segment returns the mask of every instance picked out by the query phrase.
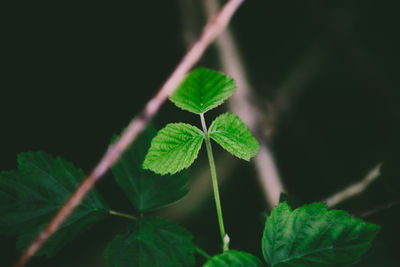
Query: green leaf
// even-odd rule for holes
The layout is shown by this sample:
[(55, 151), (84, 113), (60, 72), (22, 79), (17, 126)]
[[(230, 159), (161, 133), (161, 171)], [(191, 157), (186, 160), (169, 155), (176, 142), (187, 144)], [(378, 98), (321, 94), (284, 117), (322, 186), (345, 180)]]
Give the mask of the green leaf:
[(183, 197), (188, 191), (186, 187), (188, 180), (185, 171), (171, 176), (161, 176), (142, 168), (142, 164), (146, 154), (150, 146), (151, 141), (156, 135), (156, 130), (152, 127), (148, 127), (124, 153), (117, 163), (111, 168), (115, 179), (127, 196), (133, 205), (140, 213), (156, 209), (176, 201)]
[(170, 96), (170, 100), (178, 107), (197, 114), (201, 114), (222, 104), (224, 100), (230, 97), (236, 88), (233, 79), (221, 73), (208, 69), (202, 68), (198, 68), (189, 73), (174, 93)]
[[(21, 250), (26, 248), (29, 244), (44, 227), (76, 189), (85, 176), (83, 172), (72, 164), (59, 157), (55, 158), (44, 152), (27, 152), (18, 155), (18, 167), (19, 171), (4, 171), (0, 173), (0, 233), (7, 235), (19, 235), (17, 246)], [(108, 209), (95, 190), (92, 190), (67, 220), (61, 225), (59, 229), (50, 239), (39, 252), (38, 255), (45, 254), (48, 256), (52, 256), (68, 242), (74, 238), (80, 233), (101, 219), (108, 213)]]
[(118, 235), (108, 244), (103, 256), (105, 263), (105, 267), (128, 267), (135, 266), (140, 267), (159, 266), (168, 267), (193, 266), (195, 262), (194, 255), (194, 247), (191, 241), (193, 237), (188, 231), (176, 224), (172, 223), (160, 218), (153, 218), (142, 218), (134, 222), (123, 235)]
[(202, 131), (196, 127), (182, 123), (171, 123), (159, 131), (156, 137), (152, 140), (150, 148), (143, 164), (143, 169), (149, 169), (155, 172), (163, 175), (168, 173), (173, 174), (191, 165), (197, 157), (200, 148), (204, 138), (204, 135)]
[(375, 236), (378, 232), (380, 227), (374, 224), (363, 222), (361, 219), (352, 217), (346, 212), (341, 210), (333, 210), (329, 211), (324, 203), (315, 203), (303, 206), (293, 211), (286, 202), (280, 204), (272, 211), (271, 215), (267, 218), (262, 243), (263, 252), (266, 262), (272, 266), (302, 266), (306, 267), (321, 266), (347, 266), (358, 261), (362, 254), (366, 252)]
[(214, 256), (206, 262), (203, 266), (204, 267), (262, 267), (263, 265), (259, 259), (253, 255), (245, 252), (238, 251), (232, 250), (230, 250), (226, 252), (225, 253)]
[(225, 149), (229, 152), (238, 157), (245, 160), (249, 161), (253, 156), (257, 154), (259, 147), (259, 143), (253, 136), (245, 124), (235, 115), (229, 113), (225, 113), (217, 117), (214, 121), (210, 127), (209, 132), (209, 136), (218, 143)]

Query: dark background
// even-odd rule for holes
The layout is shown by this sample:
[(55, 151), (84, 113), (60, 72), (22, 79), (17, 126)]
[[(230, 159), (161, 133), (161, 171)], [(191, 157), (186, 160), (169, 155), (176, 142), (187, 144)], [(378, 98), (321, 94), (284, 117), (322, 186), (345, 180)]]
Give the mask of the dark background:
[[(232, 27), (261, 110), (271, 117), (267, 105), (278, 102), (282, 94), (290, 100), (287, 105), (277, 105), (278, 115), (274, 120), (273, 135), (267, 141), (273, 150), (280, 173), (290, 195), (302, 203), (318, 201), (359, 180), (379, 162), (389, 162), (394, 170), (400, 165), (398, 154), (400, 126), (399, 85), (400, 40), (399, 35), (400, 20), (397, 1), (349, 0), (260, 1), (248, 0), (234, 17)], [(136, 1), (129, 3), (89, 3), (21, 2), (10, 5), (0, 4), (2, 16), (0, 30), (1, 106), (0, 170), (16, 168), (16, 156), (19, 152), (42, 150), (68, 159), (88, 173), (103, 154), (112, 135), (119, 132), (157, 91), (186, 51), (183, 35), (181, 1)], [(261, 257), (260, 242), (266, 205), (252, 165), (236, 160), (234, 174), (222, 189), (222, 201), (227, 229), (231, 236), (233, 248), (249, 251)], [(53, 259), (36, 258), (29, 266), (100, 266), (103, 247), (125, 223), (118, 218), (110, 218), (69, 245)], [(362, 266), (400, 266), (399, 245), (399, 205), (369, 216), (366, 220), (382, 225), (382, 230)], [(196, 241), (209, 253), (217, 252), (218, 228), (212, 198), (192, 217), (178, 222), (193, 232)], [(353, 213), (360, 213), (399, 199), (399, 195), (385, 179), (378, 179), (365, 193), (338, 206)], [(197, 118), (166, 103), (155, 118), (154, 124), (158, 129), (169, 122), (183, 121), (197, 123)], [(124, 209), (129, 204), (107, 174), (97, 186), (111, 204)], [(3, 265), (7, 266), (16, 260), (15, 238), (2, 238), (0, 244)], [(220, 69), (215, 48), (211, 47), (199, 65)], [(206, 154), (202, 150), (196, 169), (205, 167)], [(202, 24), (203, 12), (199, 7), (197, 20)]]

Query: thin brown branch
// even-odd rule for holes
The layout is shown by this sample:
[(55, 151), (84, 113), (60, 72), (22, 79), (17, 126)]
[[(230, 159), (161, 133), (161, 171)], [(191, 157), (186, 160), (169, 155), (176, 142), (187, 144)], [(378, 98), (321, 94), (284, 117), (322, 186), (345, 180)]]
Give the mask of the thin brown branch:
[(376, 166), (368, 173), (364, 179), (357, 183), (353, 184), (341, 191), (336, 193), (332, 196), (322, 201), (326, 203), (328, 207), (333, 207), (346, 200), (357, 195), (362, 193), (369, 185), (379, 177), (381, 163)]
[(225, 29), (231, 18), (237, 9), (244, 0), (229, 0), (217, 15), (211, 19), (205, 27), (201, 36), (184, 57), (170, 76), (158, 92), (147, 104), (141, 114), (133, 119), (117, 142), (109, 148), (98, 164), (86, 179), (42, 232), (37, 237), (20, 258), (16, 266), (24, 266), (27, 262), (39, 249), (58, 228), (61, 224), (71, 213), (87, 193), (93, 186), (96, 181), (102, 177), (121, 155), (123, 151), (127, 148), (147, 124), (150, 119), (154, 116), (170, 94), (175, 90), (188, 71), (195, 65), (211, 42)]

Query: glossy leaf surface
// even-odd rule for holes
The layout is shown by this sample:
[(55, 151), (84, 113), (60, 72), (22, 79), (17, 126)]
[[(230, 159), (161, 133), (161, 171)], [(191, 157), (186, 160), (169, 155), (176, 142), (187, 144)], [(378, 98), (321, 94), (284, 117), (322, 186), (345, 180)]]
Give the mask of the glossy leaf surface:
[(188, 74), (180, 85), (170, 98), (173, 103), (180, 108), (198, 114), (203, 113), (222, 104), (225, 100), (231, 96), (236, 87), (233, 79), (219, 72), (213, 70), (202, 68), (197, 68)]
[(262, 243), (263, 252), (266, 262), (272, 266), (296, 266), (300, 267), (327, 266), (348, 266), (358, 261), (362, 254), (364, 254), (370, 246), (371, 242), (379, 231), (379, 226), (365, 222), (358, 218), (351, 217), (347, 212), (340, 210), (328, 210), (325, 204), (321, 203), (315, 203), (303, 206), (293, 211), (286, 202), (280, 204), (272, 211), (271, 215), (267, 218)]
[(159, 131), (156, 137), (151, 141), (151, 145), (143, 164), (143, 168), (151, 170), (159, 174), (174, 174), (190, 166), (197, 157), (199, 151), (204, 138), (203, 132), (198, 128), (188, 124), (182, 123), (171, 123)]
[(226, 113), (217, 117), (213, 122), (210, 127), (209, 132), (209, 136), (229, 152), (238, 157), (245, 160), (249, 161), (253, 156), (257, 154), (259, 147), (259, 143), (253, 136), (245, 124), (241, 121), (239, 117), (233, 114)]

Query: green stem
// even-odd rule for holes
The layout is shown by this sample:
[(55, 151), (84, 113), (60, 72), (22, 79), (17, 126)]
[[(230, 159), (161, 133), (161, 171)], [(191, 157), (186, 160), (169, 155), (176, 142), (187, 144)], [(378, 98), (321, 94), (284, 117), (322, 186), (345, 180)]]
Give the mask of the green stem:
[(220, 233), (223, 245), (223, 250), (224, 252), (228, 250), (229, 250), (229, 236), (226, 234), (224, 226), (222, 211), (218, 186), (218, 184), (215, 165), (212, 150), (210, 139), (207, 128), (205, 123), (204, 114), (200, 114), (200, 115), (202, 126), (205, 136), (205, 140), (206, 146), (209, 162), (210, 168), (213, 187), (214, 196), (219, 223)]
[(135, 220), (138, 218), (134, 216), (129, 214), (119, 212), (111, 210), (109, 210), (109, 214), (112, 215), (113, 215), (126, 218), (133, 220)]
[(213, 259), (212, 258), (208, 253), (196, 246), (195, 249), (196, 252), (200, 255), (204, 257), (209, 260), (209, 259)]

